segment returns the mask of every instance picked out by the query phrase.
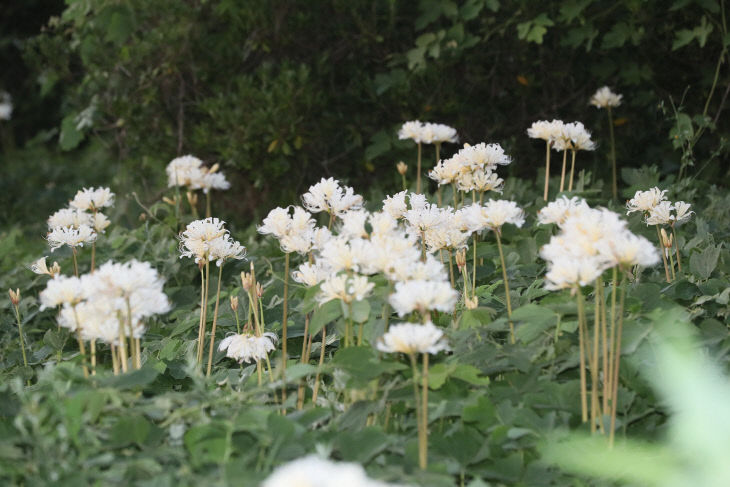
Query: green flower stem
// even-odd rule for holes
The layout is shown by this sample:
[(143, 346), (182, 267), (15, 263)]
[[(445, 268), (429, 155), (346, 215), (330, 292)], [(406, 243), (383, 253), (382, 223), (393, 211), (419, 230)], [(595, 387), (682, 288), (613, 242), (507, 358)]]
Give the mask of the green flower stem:
[(591, 380), (592, 384), (591, 391), (591, 432), (595, 432), (597, 423), (597, 419), (600, 415), (598, 396), (598, 371), (599, 349), (600, 336), (599, 334), (601, 318), (601, 305), (600, 300), (601, 296), (600, 289), (602, 286), (602, 280), (600, 276), (595, 281), (594, 299), (595, 303), (594, 310), (594, 326), (593, 349), (591, 364)]
[(559, 192), (563, 192), (564, 190), (564, 185), (566, 172), (567, 160), (567, 149), (563, 151), (563, 160), (561, 174), (561, 178)]
[(610, 334), (608, 339), (604, 338), (604, 343), (608, 348), (608, 352), (604, 351), (604, 377), (603, 400), (603, 406), (604, 414), (607, 414), (609, 410), (609, 401), (612, 390), (612, 379), (615, 335), (616, 317), (616, 295), (618, 284), (618, 268), (613, 266), (612, 273), (611, 306), (610, 321)]
[(421, 469), (426, 469), (428, 461), (428, 381), (429, 357), (428, 353), (423, 353), (422, 389), (421, 422), (421, 434), (419, 438), (419, 465)]
[(91, 375), (94, 376), (96, 375), (96, 339), (91, 339), (90, 343), (91, 365)]
[(548, 200), (549, 179), (550, 167), (550, 141), (546, 141), (546, 168), (545, 172), (544, 193), (544, 201)]
[(505, 294), (510, 332), (510, 343), (515, 344), (515, 337), (514, 324), (511, 317), (512, 313), (510, 293), (505, 261), (501, 241), (501, 229), (497, 228), (494, 232), (496, 236), (502, 269), (505, 290)]
[(289, 276), (290, 254), (286, 252), (285, 257), (284, 282), (283, 311), (282, 318), (282, 383), (283, 381), (282, 390), (282, 404), (286, 403), (286, 375), (287, 353), (287, 336), (288, 314), (288, 286)]
[(580, 384), (581, 417), (584, 423), (588, 421), (587, 404), (586, 377), (585, 368), (585, 356), (584, 347), (586, 330), (585, 329), (585, 314), (582, 291), (577, 285), (574, 289), (576, 297), (578, 313), (579, 333), (579, 362)]
[(198, 339), (196, 353), (196, 358), (199, 364), (200, 362), (201, 348), (203, 341), (203, 326), (205, 315), (204, 317), (205, 301), (205, 277), (204, 266), (200, 266), (201, 278), (201, 296), (200, 309), (199, 326)]
[(626, 274), (624, 273), (621, 280), (619, 304), (619, 312), (615, 347), (616, 351), (614, 357), (612, 380), (611, 417), (610, 421), (609, 444), (609, 448), (613, 448), (615, 431), (615, 424), (617, 408), (617, 401), (619, 377), (619, 373), (621, 349), (621, 340), (624, 317), (625, 289), (626, 281)]
[(423, 439), (422, 427), (421, 396), (418, 389), (418, 383), (417, 379), (418, 375), (417, 364), (417, 360), (414, 353), (408, 353), (412, 371), (412, 378), (414, 398), (416, 412), (418, 439), (419, 467), (424, 470), (426, 466), (422, 459), (422, 455), (421, 455)]
[(612, 166), (612, 195), (614, 200), (618, 200), (617, 181), (617, 168), (616, 161), (615, 142), (612, 111), (611, 106), (607, 106), (607, 111), (609, 124), (610, 144), (610, 155)]
[(113, 368), (113, 372), (115, 376), (119, 374), (119, 364), (117, 348), (114, 344), (111, 344), (110, 349), (111, 347), (112, 364)]
[(571, 159), (571, 167), (570, 174), (569, 178), (568, 191), (572, 191), (573, 186), (574, 174), (576, 155), (577, 151), (574, 149), (570, 152), (572, 152)]
[(20, 344), (24, 365), (26, 368), (28, 365), (25, 347), (22, 322), (19, 311), (19, 306), (16, 304), (14, 304), (14, 308), (16, 316), (18, 326), (19, 330)]
[[(238, 311), (236, 308), (234, 311), (234, 314), (236, 322), (237, 330), (237, 334), (241, 335), (240, 320), (238, 315)], [(250, 302), (249, 304), (249, 313), (250, 313)], [(250, 318), (250, 314), (249, 314), (249, 318)]]
[(118, 348), (119, 360), (121, 364), (121, 371), (125, 374), (128, 370), (127, 358), (126, 345), (126, 341), (124, 333), (124, 325), (123, 321), (121, 317), (121, 313), (119, 313), (118, 318), (120, 323), (119, 330), (119, 344)]
[(417, 144), (417, 179), (416, 192), (420, 194), (421, 192), (421, 169), (422, 149), (422, 145), (419, 141)]
[(680, 251), (678, 245), (678, 241), (675, 227), (676, 226), (672, 225), (672, 229), (674, 241), (677, 260), (677, 268), (678, 272), (682, 273), (681, 260)]
[(454, 210), (458, 210), (458, 201), (456, 183), (452, 181), (452, 190), (453, 202)]
[(326, 324), (322, 329), (321, 334), (322, 338), (321, 339), (320, 355), (319, 360), (312, 397), (312, 404), (316, 406), (316, 401), (317, 399), (320, 382), (321, 368), (322, 370), (325, 355), (326, 339)]
[(453, 258), (452, 251), (453, 250), (449, 249), (449, 270), (451, 287), (455, 289), (455, 280), (453, 266)]
[(221, 288), (221, 281), (223, 265), (222, 263), (219, 267), (219, 270), (217, 284), (216, 299), (214, 309), (213, 323), (212, 326), (208, 359), (208, 363), (207, 367), (206, 376), (209, 377), (211, 373), (213, 356), (215, 345), (215, 335), (217, 323), (217, 319), (219, 307), (220, 294)]
[(477, 232), (473, 232), (473, 254), (472, 277), (472, 300), (475, 296), (476, 282), (477, 258)]
[(129, 340), (130, 358), (134, 367), (139, 370), (139, 359), (137, 356), (137, 350), (134, 344), (133, 335), (132, 316), (131, 309), (131, 305), (129, 297), (126, 297), (126, 304), (127, 312), (126, 323), (128, 332)]
[(81, 336), (81, 327), (75, 305), (72, 306), (76, 327), (76, 336), (79, 348), (80, 353), (82, 358), (82, 366), (85, 379), (89, 377), (89, 373), (87, 365), (85, 345)]
[(676, 280), (676, 275), (674, 267), (674, 263), (673, 252), (668, 252), (668, 254), (670, 266), (672, 280)]
[(79, 277), (78, 265), (77, 258), (77, 252), (76, 247), (72, 247), (72, 253), (73, 261), (74, 273), (76, 277)]
[(389, 323), (391, 312), (389, 301), (389, 297), (392, 292), (393, 288), (393, 281), (388, 280), (387, 290), (385, 300), (384, 300), (382, 316), (384, 320), (384, 333), (387, 333), (389, 327)]

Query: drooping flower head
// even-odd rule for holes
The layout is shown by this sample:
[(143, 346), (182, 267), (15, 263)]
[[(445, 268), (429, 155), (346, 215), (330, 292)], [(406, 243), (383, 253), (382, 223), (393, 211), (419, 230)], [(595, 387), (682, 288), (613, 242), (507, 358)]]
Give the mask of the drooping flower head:
[(219, 351), (225, 350), (227, 357), (232, 358), (240, 363), (244, 362), (248, 363), (255, 362), (266, 359), (269, 352), (275, 350), (275, 345), (278, 339), (274, 333), (268, 332), (263, 333), (260, 337), (248, 332), (232, 335), (223, 339), (219, 345)]

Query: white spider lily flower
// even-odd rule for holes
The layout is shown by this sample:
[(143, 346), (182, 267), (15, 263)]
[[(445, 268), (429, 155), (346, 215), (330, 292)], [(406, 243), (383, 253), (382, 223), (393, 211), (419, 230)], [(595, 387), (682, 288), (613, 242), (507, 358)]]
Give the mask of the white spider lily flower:
[(448, 313), (452, 312), (458, 299), (458, 292), (451, 288), (450, 283), (439, 281), (412, 280), (405, 282), (397, 282), (395, 286), (395, 292), (389, 296), (389, 302), (393, 308), (401, 317), (415, 311), (424, 314), (428, 311), (435, 310)]
[(337, 275), (332, 275), (322, 282), (319, 293), (316, 298), (319, 303), (323, 304), (334, 299), (339, 299), (346, 303), (351, 303), (354, 301), (361, 301), (367, 297), (374, 287), (374, 283), (370, 283), (366, 277), (358, 275), (350, 276), (342, 273)]
[(673, 220), (672, 210), (674, 210), (674, 207), (670, 201), (661, 201), (648, 212), (645, 221), (647, 225), (661, 225), (670, 224)]
[(212, 260), (210, 253), (211, 249), (211, 243), (216, 240), (222, 239), (224, 240), (228, 239), (228, 232), (224, 227), (225, 222), (217, 218), (210, 217), (202, 220), (196, 220), (188, 224), (185, 231), (182, 232), (179, 237), (180, 243), (179, 249), (181, 254), (180, 258), (187, 257), (194, 258), (195, 263), (206, 262)]
[(93, 226), (94, 230), (98, 233), (104, 233), (106, 228), (110, 225), (110, 221), (105, 215), (100, 212), (93, 213)]
[(623, 269), (628, 269), (634, 266), (647, 267), (652, 266), (658, 263), (660, 259), (656, 247), (644, 237), (635, 235), (628, 231), (624, 231), (602, 240), (596, 244), (599, 255), (605, 259), (605, 264), (609, 267), (618, 266)]
[(264, 219), (262, 225), (257, 228), (258, 232), (264, 235), (272, 234), (275, 238), (280, 239), (286, 235), (291, 225), (291, 218), (288, 209), (279, 207), (272, 209)]
[(106, 187), (99, 187), (97, 188), (84, 188), (76, 193), (74, 199), (70, 202), (70, 206), (73, 208), (84, 211), (95, 211), (103, 208), (113, 206), (115, 194), (111, 192), (110, 188)]
[(482, 206), (478, 206), (473, 209), (466, 215), (473, 220), (470, 224), (472, 228), (483, 229), (487, 229), (495, 231), (501, 231), (501, 227), (507, 222), (521, 228), (525, 221), (524, 211), (518, 207), (515, 202), (507, 200), (493, 200), (491, 199)]
[(569, 148), (573, 150), (586, 150), (591, 151), (595, 149), (595, 144), (591, 139), (591, 135), (581, 122), (574, 122), (563, 125), (563, 134), (567, 143)]
[(400, 219), (408, 209), (408, 207), (405, 200), (407, 195), (407, 191), (403, 191), (387, 197), (383, 202), (383, 211), (387, 213), (395, 219)]
[(410, 355), (420, 353), (436, 354), (449, 349), (448, 345), (444, 336), (443, 330), (437, 327), (429, 320), (423, 324), (405, 323), (395, 324), (390, 327), (387, 333), (378, 339), (376, 346), (377, 350), (388, 353), (404, 353)]
[(274, 333), (268, 332), (263, 333), (260, 337), (253, 334), (244, 332), (243, 334), (234, 334), (223, 339), (219, 345), (219, 351), (225, 350), (227, 357), (232, 358), (240, 363), (244, 362), (249, 363), (253, 362), (258, 362), (267, 358), (269, 352), (275, 350), (275, 345), (278, 339)]
[(589, 103), (594, 106), (600, 109), (604, 108), (620, 106), (622, 98), (622, 95), (612, 92), (609, 87), (605, 86), (598, 89), (591, 98)]
[(209, 257), (211, 261), (216, 261), (216, 265), (220, 267), (225, 261), (231, 259), (240, 260), (245, 258), (246, 252), (246, 248), (237, 241), (233, 240), (229, 235), (223, 235), (225, 236), (210, 241), (208, 245)]
[[(204, 194), (207, 194), (211, 189), (218, 190), (228, 190), (231, 186), (229, 181), (226, 179), (225, 175), (217, 171), (215, 172), (208, 171), (198, 180), (196, 185), (193, 185), (193, 189), (202, 189)], [(198, 188), (194, 186), (200, 186)]]
[(371, 237), (377, 236), (394, 235), (398, 227), (398, 222), (390, 213), (383, 211), (370, 214), (368, 220), (372, 229), (371, 233)]
[(367, 238), (369, 235), (365, 227), (367, 221), (370, 215), (366, 210), (361, 209), (344, 212), (340, 218), (339, 235), (349, 239), (363, 238)]
[(325, 246), (327, 242), (333, 238), (330, 230), (326, 227), (316, 227), (312, 232), (311, 237), (313, 250), (321, 250)]
[(58, 227), (54, 228), (48, 233), (46, 238), (50, 246), (51, 252), (60, 247), (66, 245), (73, 248), (79, 246), (83, 247), (84, 243), (90, 243), (96, 240), (97, 234), (94, 229), (87, 225), (81, 225), (77, 228), (71, 227)]
[(666, 200), (665, 193), (666, 195), (667, 190), (660, 190), (657, 186), (646, 191), (637, 191), (632, 199), (627, 202), (627, 214), (639, 211), (646, 213), (650, 212), (651, 210), (661, 202)]
[(420, 138), (423, 143), (431, 144), (450, 143), (455, 143), (459, 140), (455, 129), (447, 125), (436, 123), (424, 123), (421, 128)]
[(320, 182), (310, 186), (309, 190), (302, 196), (303, 207), (314, 214), (322, 211), (339, 216), (349, 210), (353, 210), (358, 209), (362, 206), (363, 200), (362, 196), (354, 194), (353, 188), (345, 186), (340, 186), (339, 182), (333, 178), (326, 179), (322, 178)]
[(545, 277), (545, 288), (549, 290), (570, 289), (575, 289), (592, 283), (601, 275), (604, 269), (604, 263), (601, 258), (585, 256), (581, 257), (565, 256), (551, 261)]
[(398, 132), (398, 136), (400, 140), (410, 139), (417, 143), (421, 143), (425, 141), (423, 140), (424, 134), (424, 126), (419, 120), (404, 122)]
[(93, 224), (93, 219), (92, 215), (82, 210), (71, 208), (64, 208), (56, 212), (48, 218), (47, 223), (49, 230), (52, 230), (56, 228), (69, 227), (78, 228), (83, 225), (92, 226)]
[(317, 285), (331, 275), (331, 273), (318, 264), (303, 263), (295, 270), (291, 274), (293, 280), (308, 287), (312, 287)]
[(528, 137), (538, 139), (544, 140), (547, 142), (552, 142), (557, 137), (558, 137), (562, 130), (563, 122), (559, 120), (554, 120), (550, 121), (544, 120), (534, 122), (527, 130)]
[(191, 155), (185, 155), (174, 159), (167, 165), (166, 170), (168, 178), (168, 187), (183, 186), (190, 186), (198, 183), (202, 181), (205, 175), (205, 170), (202, 166), (202, 161), (198, 158)]
[(694, 212), (690, 210), (691, 205), (683, 201), (678, 201), (673, 204), (675, 212), (672, 218), (675, 224), (681, 224), (689, 220)]
[(320, 259), (324, 266), (331, 269), (334, 273), (345, 270), (359, 271), (358, 260), (358, 252), (354, 249), (348, 239), (338, 236), (329, 240), (320, 251)]
[(564, 224), (567, 219), (589, 209), (589, 207), (584, 199), (575, 196), (569, 199), (564, 194), (563, 196), (549, 203), (538, 212), (538, 224), (556, 224), (559, 228)]
[(388, 487), (388, 484), (370, 479), (362, 467), (357, 463), (333, 462), (314, 455), (308, 455), (278, 467), (260, 486), (263, 487)]
[(48, 275), (52, 278), (60, 274), (61, 269), (58, 263), (54, 262), (52, 266), (49, 269), (46, 263), (46, 257), (43, 257), (33, 262), (30, 266), (30, 270), (35, 273), (41, 275)]
[(74, 305), (83, 299), (83, 292), (80, 279), (74, 276), (69, 277), (61, 275), (47, 281), (46, 288), (39, 294), (40, 304), (40, 310), (51, 308), (64, 304), (69, 304)]

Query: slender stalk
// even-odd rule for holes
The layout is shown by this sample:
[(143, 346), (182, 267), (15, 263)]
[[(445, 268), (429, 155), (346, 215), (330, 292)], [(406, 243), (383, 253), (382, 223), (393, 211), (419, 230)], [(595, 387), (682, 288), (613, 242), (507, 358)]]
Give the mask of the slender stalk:
[(82, 358), (82, 365), (85, 379), (89, 377), (89, 373), (87, 365), (86, 353), (85, 346), (83, 340), (81, 336), (81, 327), (75, 305), (71, 308), (73, 309), (74, 318), (76, 326), (76, 336), (79, 348), (80, 353)]
[(206, 194), (205, 192), (206, 200), (206, 218), (210, 218), (212, 214), (211, 209), (211, 200), (210, 189)]
[(422, 149), (422, 145), (419, 141), (417, 144), (417, 181), (416, 192), (420, 194), (421, 192), (421, 167)]
[(677, 260), (677, 264), (678, 272), (682, 273), (681, 260), (680, 251), (678, 245), (678, 241), (675, 227), (672, 224), (673, 240), (674, 238), (675, 249)]
[(673, 252), (668, 252), (668, 254), (670, 266), (672, 280), (676, 280), (676, 275), (674, 267), (674, 263)]
[[(236, 322), (237, 330), (237, 334), (241, 334), (240, 320), (238, 315), (238, 311), (236, 308), (234, 311), (234, 314)], [(249, 304), (249, 314), (250, 312), (250, 302)]]
[(28, 365), (25, 347), (22, 322), (19, 311), (19, 307), (16, 303), (12, 306), (14, 306), (18, 327), (19, 329), (20, 345), (22, 353), (23, 361), (25, 367), (28, 367)]
[(550, 167), (550, 143), (549, 139), (546, 143), (546, 168), (545, 173), (544, 196), (544, 201), (548, 200), (549, 177)]
[(453, 289), (455, 286), (455, 282), (453, 266), (453, 260), (452, 251), (453, 250), (449, 249), (449, 266), (450, 282)]
[(613, 368), (613, 363), (615, 350), (616, 304), (616, 296), (618, 285), (618, 267), (613, 267), (612, 272), (611, 309), (610, 320), (610, 337), (608, 343), (608, 350), (609, 348), (607, 363), (604, 360), (604, 401), (603, 405), (604, 409), (604, 414), (609, 411), (609, 401), (612, 392)]
[(213, 323), (212, 326), (208, 359), (208, 363), (207, 367), (206, 376), (209, 377), (211, 373), (213, 356), (215, 345), (215, 335), (217, 323), (217, 319), (219, 307), (219, 303), (221, 287), (221, 281), (223, 265), (222, 264), (219, 266), (219, 270), (217, 284), (216, 299), (214, 309)]
[(601, 318), (600, 303), (600, 293), (599, 288), (602, 287), (602, 280), (599, 276), (595, 282), (594, 301), (595, 299), (593, 352), (591, 366), (591, 379), (592, 383), (591, 396), (591, 432), (595, 432), (597, 424), (597, 419), (600, 414), (598, 396), (598, 370), (599, 350), (600, 334), (599, 336)]
[(210, 262), (206, 255), (205, 272), (205, 295), (204, 304), (203, 321), (202, 340), (200, 344), (199, 359), (199, 364), (203, 365), (202, 364), (203, 360), (203, 356), (205, 348), (205, 337), (207, 326), (207, 315), (209, 298), (210, 278)]
[(477, 255), (476, 257), (477, 251), (477, 232), (473, 232), (473, 263), (472, 270), (473, 268), (472, 277), (472, 299), (475, 297), (476, 279)]
[(421, 435), (422, 441), (419, 441), (419, 465), (421, 469), (425, 469), (427, 467), (428, 457), (428, 381), (429, 359), (428, 353), (423, 353), (422, 383), (421, 428), (422, 431)]
[(426, 262), (426, 249), (425, 234), (425, 230), (421, 230), (421, 258), (422, 262)]
[[(311, 336), (309, 340), (307, 339), (309, 327), (310, 315), (306, 313), (305, 318), (305, 328), (303, 337), (302, 350), (300, 357), (300, 361), (303, 365), (308, 362), (308, 340), (311, 344)], [(304, 381), (302, 378), (299, 385), (297, 395), (297, 409), (300, 410), (303, 408), (304, 400)]]
[(657, 233), (659, 244), (659, 248), (662, 258), (664, 266), (666, 282), (669, 283), (671, 282), (668, 266), (666, 254), (663, 243), (659, 227), (660, 226), (656, 225), (655, 226)]
[(285, 252), (284, 286), (283, 306), (282, 325), (282, 379), (283, 383), (282, 396), (282, 405), (286, 400), (286, 379), (285, 379), (287, 359), (287, 336), (288, 314), (288, 284), (289, 276), (290, 254)]
[(316, 404), (319, 389), (321, 369), (322, 369), (325, 355), (326, 339), (326, 325), (322, 327), (321, 336), (321, 344), (319, 361), (318, 365), (312, 397), (312, 404)]
[(388, 284), (386, 298), (383, 305), (383, 313), (382, 313), (384, 321), (384, 332), (387, 333), (389, 327), (389, 323), (391, 312), (389, 301), (389, 297), (393, 289), (393, 285), (392, 281), (388, 280)]
[(616, 163), (615, 142), (613, 121), (612, 110), (608, 105), (607, 110), (609, 124), (610, 144), (610, 154), (612, 166), (612, 195), (614, 200), (618, 200), (617, 181), (617, 167)]
[(260, 388), (262, 385), (262, 368), (260, 360), (256, 362), (257, 368), (257, 384)]
[(111, 344), (111, 352), (112, 360), (113, 372), (115, 376), (119, 374), (119, 362), (117, 352), (117, 348), (115, 345)]
[(570, 152), (572, 152), (571, 163), (571, 167), (569, 179), (568, 191), (572, 191), (573, 186), (574, 174), (576, 155), (577, 151), (574, 149)]
[(586, 376), (585, 369), (585, 357), (584, 346), (586, 329), (585, 331), (585, 315), (582, 292), (580, 288), (576, 287), (575, 289), (578, 313), (579, 331), (579, 356), (580, 390), (580, 394), (582, 418), (582, 422), (588, 422), (587, 403)]
[(91, 267), (90, 271), (92, 275), (93, 274), (95, 270), (95, 263), (96, 245), (96, 241), (92, 241), (91, 256)]
[(452, 190), (453, 202), (454, 210), (458, 210), (458, 200), (456, 184), (455, 182), (452, 182)]
[(407, 190), (407, 182), (405, 174), (401, 174), (402, 182), (402, 188), (403, 190)]
[(124, 374), (128, 371), (127, 356), (125, 348), (126, 348), (126, 341), (124, 331), (124, 326), (120, 313), (119, 316), (119, 320), (120, 324), (119, 329), (119, 342), (118, 351), (119, 357), (121, 364), (121, 369)]
[(419, 467), (423, 469), (427, 468), (422, 459), (421, 453), (423, 440), (422, 428), (421, 395), (418, 390), (418, 384), (417, 379), (418, 373), (415, 353), (408, 353), (412, 371), (412, 380), (417, 423), (418, 441), (419, 463)]
[(437, 202), (439, 207), (442, 207), (442, 188), (440, 184), (437, 187)]
[(497, 228), (495, 232), (502, 269), (505, 291), (508, 318), (510, 330), (510, 343), (515, 344), (515, 337), (514, 324), (511, 317), (512, 313), (510, 293), (505, 261), (502, 247), (500, 233), (501, 235), (501, 229)]
[(77, 252), (76, 247), (72, 247), (72, 255), (73, 259), (74, 273), (76, 277), (79, 277), (78, 265), (77, 258)]
[(566, 172), (567, 160), (567, 149), (563, 151), (563, 160), (561, 174), (561, 179), (559, 191), (563, 193)]
[(626, 276), (624, 272), (621, 281), (621, 286), (619, 302), (619, 313), (618, 326), (615, 347), (616, 351), (614, 357), (612, 387), (611, 413), (609, 439), (609, 448), (613, 448), (615, 431), (615, 424), (617, 408), (617, 401), (619, 377), (619, 373), (621, 349), (621, 340), (624, 317), (625, 288), (626, 280)]
[(136, 352), (136, 368), (139, 369), (141, 368), (141, 339), (136, 337), (135, 339), (134, 337), (134, 345)]
[(91, 363), (91, 375), (94, 376), (96, 375), (96, 339), (91, 339), (90, 343)]
[(128, 331), (130, 352), (131, 358), (133, 365), (136, 369), (139, 369), (139, 357), (137, 357), (137, 349), (134, 344), (133, 337), (134, 333), (133, 332), (132, 320), (131, 305), (129, 297), (126, 298), (127, 315), (126, 322)]

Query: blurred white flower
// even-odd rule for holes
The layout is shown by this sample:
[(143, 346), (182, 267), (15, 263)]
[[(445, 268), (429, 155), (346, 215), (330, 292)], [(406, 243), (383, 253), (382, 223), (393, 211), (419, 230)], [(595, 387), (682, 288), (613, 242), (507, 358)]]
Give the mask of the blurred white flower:
[(166, 171), (168, 178), (168, 187), (183, 186), (189, 186), (195, 182), (201, 182), (205, 174), (204, 168), (202, 168), (202, 161), (196, 157), (189, 155), (174, 158), (167, 166)]
[(568, 218), (576, 215), (583, 211), (590, 209), (584, 199), (575, 196), (569, 199), (564, 194), (563, 196), (549, 203), (538, 212), (538, 224), (555, 224), (561, 227)]
[(397, 282), (395, 286), (395, 292), (389, 296), (389, 302), (393, 308), (401, 317), (415, 311), (424, 314), (428, 311), (435, 310), (448, 313), (452, 312), (458, 299), (458, 292), (453, 289), (448, 282), (439, 281), (411, 280), (406, 282)]
[(622, 95), (618, 94), (612, 92), (609, 87), (605, 86), (600, 88), (599, 88), (591, 98), (590, 100), (590, 104), (600, 109), (600, 108), (615, 107), (621, 105)]
[(277, 468), (263, 483), (260, 487), (388, 487), (386, 484), (368, 478), (363, 468), (359, 464), (342, 462), (336, 463), (314, 455), (310, 455), (293, 461)]
[(274, 333), (266, 332), (259, 337), (253, 334), (244, 332), (243, 334), (235, 334), (227, 337), (222, 340), (219, 345), (219, 351), (225, 350), (227, 357), (235, 359), (240, 363), (242, 362), (251, 363), (251, 361), (259, 362), (261, 360), (265, 360), (269, 352), (275, 350), (275, 343), (279, 340)]
[(420, 121), (416, 120), (414, 121), (409, 121), (404, 123), (398, 132), (398, 136), (400, 140), (410, 139), (417, 143), (423, 142), (423, 125)]
[(376, 346), (377, 350), (388, 353), (402, 353), (409, 354), (424, 353), (435, 354), (449, 349), (442, 329), (438, 328), (430, 320), (422, 324), (407, 323), (395, 324), (389, 327), (389, 331), (377, 340)]
[(528, 137), (544, 140), (547, 142), (552, 142), (562, 131), (563, 122), (559, 120), (554, 120), (550, 121), (542, 120), (533, 123), (527, 131)]
[(78, 210), (87, 211), (93, 211), (112, 206), (114, 203), (115, 194), (111, 192), (108, 187), (101, 187), (97, 188), (84, 188), (76, 193), (74, 199), (70, 202), (70, 206)]
[(12, 116), (13, 107), (11, 95), (7, 92), (3, 91), (4, 92), (0, 92), (0, 120), (11, 120)]
[(181, 254), (181, 258), (186, 257), (194, 258), (195, 263), (206, 262), (212, 260), (211, 251), (211, 243), (216, 240), (227, 240), (228, 234), (224, 227), (225, 222), (218, 219), (209, 217), (203, 220), (196, 220), (188, 224), (185, 231), (182, 232), (179, 237), (180, 243), (179, 249)]
[(83, 225), (89, 226), (93, 226), (93, 219), (92, 215), (82, 210), (73, 208), (65, 208), (55, 212), (55, 213), (48, 218), (47, 223), (49, 230), (62, 227), (67, 227), (78, 228)]
[(39, 295), (41, 305), (40, 310), (51, 308), (64, 304), (76, 304), (83, 298), (81, 282), (80, 279), (74, 276), (70, 277), (59, 275), (47, 282), (46, 287)]

